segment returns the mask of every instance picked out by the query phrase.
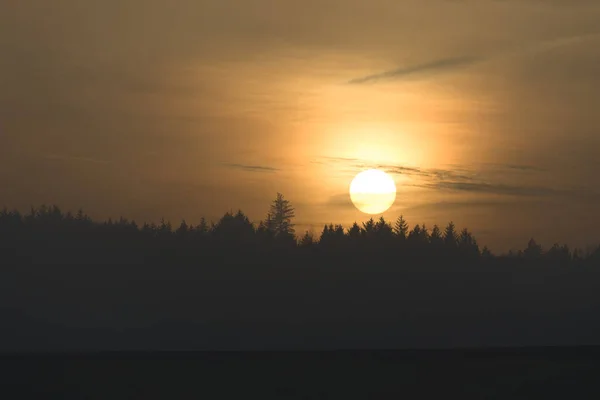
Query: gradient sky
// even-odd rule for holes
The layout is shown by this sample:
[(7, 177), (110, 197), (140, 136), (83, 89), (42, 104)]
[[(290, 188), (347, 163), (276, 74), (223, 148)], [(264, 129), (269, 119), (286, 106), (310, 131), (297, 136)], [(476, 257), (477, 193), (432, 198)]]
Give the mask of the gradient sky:
[(125, 217), (157, 222), (163, 216), (176, 224), (183, 218), (195, 224), (203, 216), (216, 221), (226, 210), (242, 208), (254, 222), (264, 217), (278, 190), (296, 206), (298, 229), (319, 232), (324, 224), (368, 220), (349, 201), (348, 184), (361, 169), (378, 167), (392, 173), (398, 185), (397, 203), (383, 216), (392, 220), (402, 213), (410, 224), (444, 225), (450, 220), (473, 231), (480, 242), (497, 251), (524, 247), (531, 235), (547, 246), (557, 241), (579, 246), (600, 242), (600, 4), (595, 0), (308, 0), (300, 1), (160, 0), (22, 0), (4, 2), (0, 9), (0, 204), (27, 210), (30, 205), (55, 204), (74, 211), (81, 207), (94, 218)]

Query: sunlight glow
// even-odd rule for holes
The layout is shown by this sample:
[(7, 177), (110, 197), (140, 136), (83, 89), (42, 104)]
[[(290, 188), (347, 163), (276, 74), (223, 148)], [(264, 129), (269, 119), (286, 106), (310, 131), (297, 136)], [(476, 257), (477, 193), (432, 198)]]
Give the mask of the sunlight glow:
[(381, 170), (371, 169), (360, 173), (352, 180), (349, 189), (351, 199), (356, 208), (365, 213), (370, 214), (379, 214), (384, 212), (392, 206), (396, 198), (396, 186), (392, 177)]

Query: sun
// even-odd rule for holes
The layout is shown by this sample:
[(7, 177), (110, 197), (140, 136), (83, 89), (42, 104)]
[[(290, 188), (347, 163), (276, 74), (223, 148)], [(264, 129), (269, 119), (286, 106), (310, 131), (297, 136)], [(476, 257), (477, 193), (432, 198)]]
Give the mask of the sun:
[(392, 177), (383, 171), (375, 169), (371, 169), (359, 173), (352, 181), (349, 188), (350, 198), (357, 209), (366, 214), (381, 214), (390, 208), (393, 204), (396, 198), (396, 186)]

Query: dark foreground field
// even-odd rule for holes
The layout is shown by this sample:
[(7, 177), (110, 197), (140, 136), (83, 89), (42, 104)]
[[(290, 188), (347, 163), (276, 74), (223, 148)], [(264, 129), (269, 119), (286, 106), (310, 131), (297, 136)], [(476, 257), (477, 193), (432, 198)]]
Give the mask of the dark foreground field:
[(323, 352), (286, 352), (104, 353), (4, 355), (1, 359), (3, 390), (14, 389), (10, 398), (119, 399), (156, 399), (203, 398), (212, 399), (265, 398), (288, 399), (406, 398), (549, 399), (591, 399), (600, 396), (598, 375), (600, 363), (600, 347), (551, 348), (492, 349), (478, 350), (439, 350)]
[(355, 265), (315, 265), (300, 263), (280, 266), (241, 265), (212, 268), (189, 265), (72, 265), (5, 265), (0, 270), (0, 351), (212, 351), (380, 349), (554, 346), (600, 345), (600, 269), (583, 269), (559, 267), (531, 267), (509, 268), (486, 265), (433, 268), (423, 265), (400, 267), (380, 264)]
[[(273, 236), (269, 230), (257, 229), (242, 215), (227, 215), (214, 228), (171, 231), (168, 226), (139, 228), (125, 224), (95, 224), (83, 218), (67, 218), (54, 211), (23, 218), (5, 213), (5, 231), (0, 237), (0, 354), (4, 354), (0, 375), (4, 388), (0, 399), (32, 398), (32, 390), (38, 392), (34, 398), (86, 399), (267, 398), (362, 398), (598, 399), (596, 366), (600, 348), (579, 346), (600, 346), (600, 248), (584, 257), (557, 245), (545, 252), (531, 240), (523, 253), (497, 257), (479, 249), (466, 230), (458, 239), (451, 231), (442, 242), (439, 235), (395, 234), (385, 221), (348, 230), (328, 228), (317, 243), (303, 240), (299, 245), (288, 235)], [(447, 349), (436, 351), (417, 350), (388, 352), (384, 349)]]

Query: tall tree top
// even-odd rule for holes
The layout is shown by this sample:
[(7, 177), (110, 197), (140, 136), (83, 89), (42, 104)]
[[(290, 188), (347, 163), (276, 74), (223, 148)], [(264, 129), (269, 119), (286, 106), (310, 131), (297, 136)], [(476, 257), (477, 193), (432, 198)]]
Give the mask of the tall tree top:
[(293, 235), (295, 232), (292, 220), (295, 216), (295, 210), (290, 201), (284, 198), (283, 194), (278, 192), (276, 198), (272, 203), (268, 214), (267, 223), (268, 227), (276, 236), (283, 235)]

